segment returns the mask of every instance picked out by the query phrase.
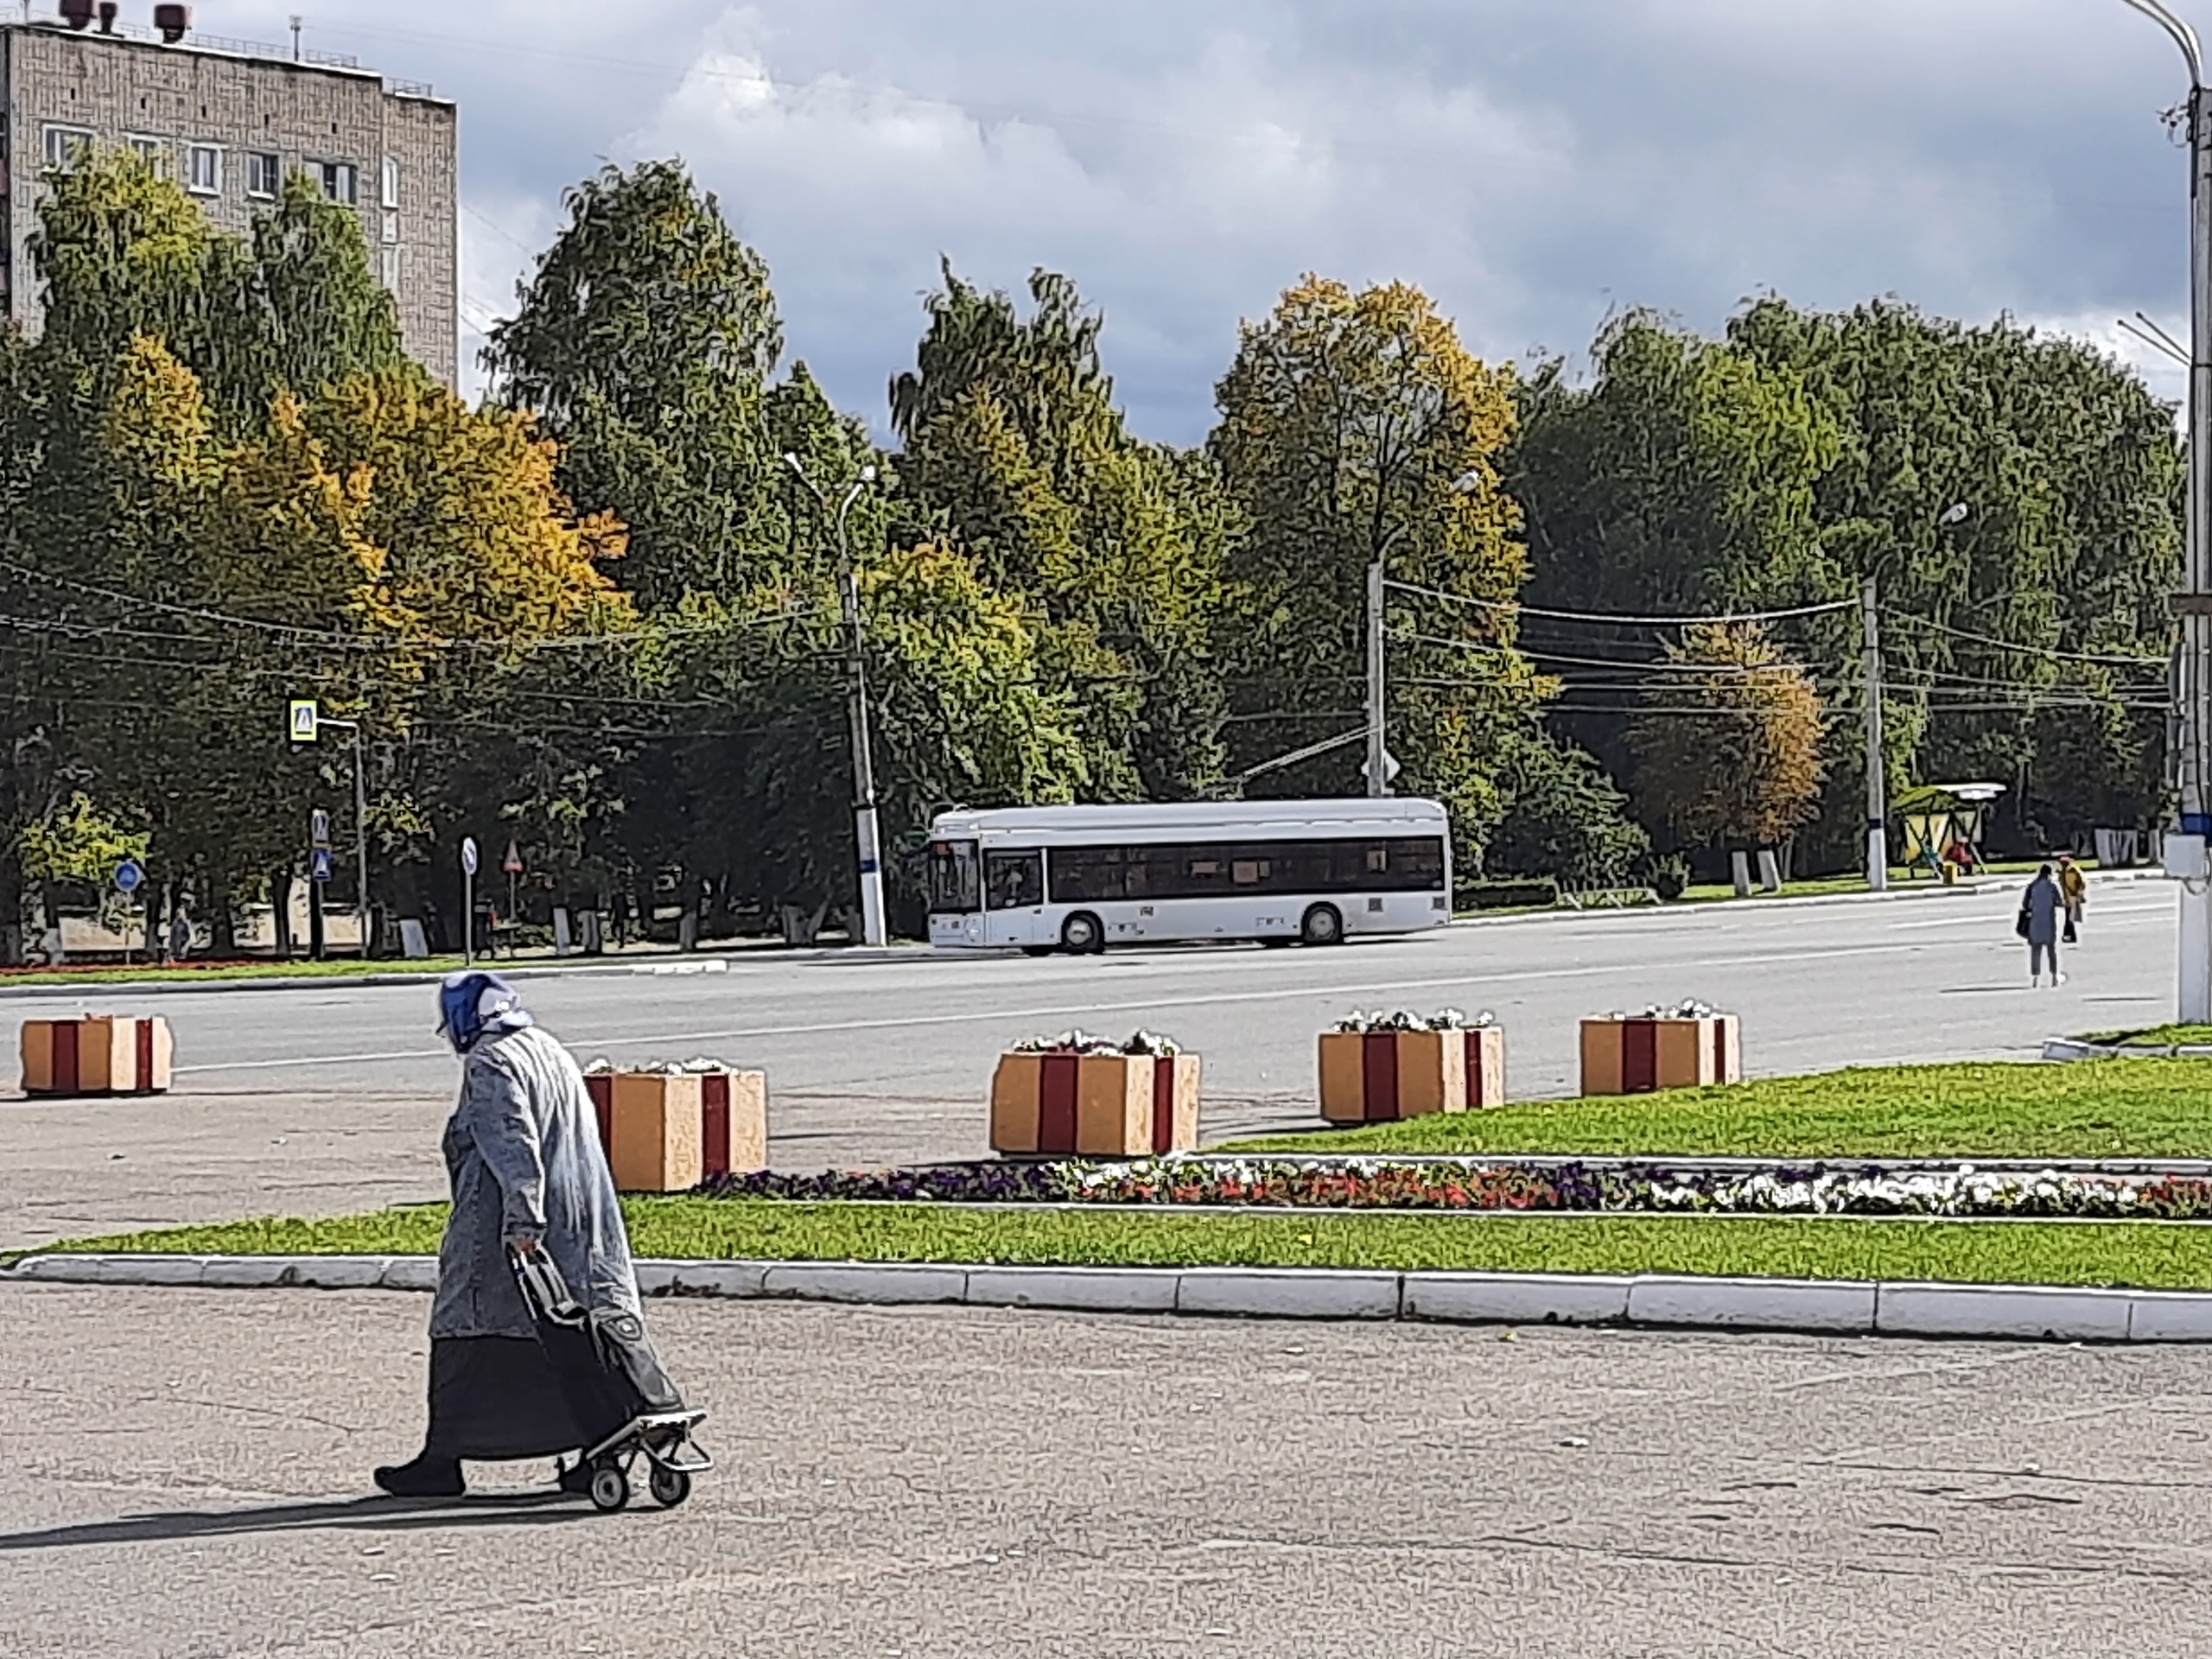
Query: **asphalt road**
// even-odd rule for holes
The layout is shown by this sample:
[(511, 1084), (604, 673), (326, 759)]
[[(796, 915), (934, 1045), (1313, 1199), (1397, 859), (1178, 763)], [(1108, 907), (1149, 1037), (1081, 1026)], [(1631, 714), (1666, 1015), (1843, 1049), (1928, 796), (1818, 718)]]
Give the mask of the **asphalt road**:
[[(1010, 1041), (1077, 1025), (1119, 1037), (1141, 1026), (1165, 1032), (1205, 1057), (1205, 1129), (1209, 1137), (1313, 1122), (1314, 1033), (1353, 1008), (1491, 1009), (1508, 1027), (1510, 1088), (1522, 1097), (1572, 1093), (1581, 1015), (1694, 996), (1740, 1014), (1750, 1072), (1794, 1072), (1854, 1063), (2031, 1055), (2050, 1034), (2158, 1020), (2171, 1007), (2174, 897), (2164, 881), (2100, 881), (2067, 987), (2031, 991), (2011, 925), (2018, 885), (1876, 900), (1706, 906), (1649, 912), (1505, 919), (1331, 950), (1159, 949), (1086, 959), (741, 953), (725, 972), (676, 976), (596, 972), (529, 980), (529, 1005), (581, 1055), (636, 1062), (711, 1055), (769, 1072), (772, 1159), (788, 1167), (853, 1166), (984, 1154), (984, 1094), (995, 1056)], [(87, 995), (93, 1010), (158, 1007), (176, 1030), (180, 1092), (158, 1103), (0, 1103), (0, 1244), (30, 1243), (118, 1226), (255, 1213), (333, 1211), (442, 1194), (435, 1140), (455, 1068), (436, 1036), (429, 988), (333, 984), (305, 988)], [(53, 1014), (68, 1002), (0, 994), (0, 1018)]]
[[(11, 1659), (478, 1659), (491, 1654), (1132, 1659), (1485, 1655), (1611, 1659), (1879, 1653), (1895, 1658), (2201, 1655), (2212, 1609), (2212, 1553), (2205, 1542), (2208, 1358), (2201, 1351), (1576, 1332), (1103, 1319), (1035, 1313), (656, 1302), (648, 1315), (723, 1465), (680, 1510), (597, 1516), (582, 1505), (492, 1497), (435, 1507), (362, 1499), (370, 1465), (408, 1451), (419, 1433), (426, 1298), (385, 1294), (183, 1292), (0, 1287), (0, 1655)], [(544, 1477), (538, 1464), (484, 1471), (507, 1491)]]

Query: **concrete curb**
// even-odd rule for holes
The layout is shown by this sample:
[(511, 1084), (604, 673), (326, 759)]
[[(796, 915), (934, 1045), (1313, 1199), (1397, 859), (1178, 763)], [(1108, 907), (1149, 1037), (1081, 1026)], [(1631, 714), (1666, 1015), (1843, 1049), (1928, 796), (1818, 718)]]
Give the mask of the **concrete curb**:
[(2212, 1045), (2102, 1045), (2073, 1038), (2047, 1038), (2040, 1058), (2048, 1062), (2063, 1062), (2112, 1058), (2212, 1058)]
[[(1664, 1274), (1615, 1275), (1217, 1267), (1186, 1268), (645, 1259), (635, 1265), (646, 1295), (804, 1300), (866, 1306), (954, 1305), (1141, 1314), (1480, 1325), (1559, 1325), (2104, 1343), (2212, 1343), (2212, 1293), (2025, 1285), (1805, 1281)], [(30, 1255), (0, 1273), (0, 1282), (216, 1288), (435, 1289), (437, 1262), (430, 1256), (75, 1255)]]

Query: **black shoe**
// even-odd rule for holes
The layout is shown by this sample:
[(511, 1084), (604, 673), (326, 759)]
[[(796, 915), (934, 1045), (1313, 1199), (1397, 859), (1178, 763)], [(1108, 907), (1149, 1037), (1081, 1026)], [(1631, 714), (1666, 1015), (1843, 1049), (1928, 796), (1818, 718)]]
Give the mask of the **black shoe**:
[(388, 1495), (404, 1497), (458, 1497), (466, 1491), (459, 1459), (435, 1458), (425, 1452), (407, 1464), (378, 1467), (373, 1472), (374, 1483)]

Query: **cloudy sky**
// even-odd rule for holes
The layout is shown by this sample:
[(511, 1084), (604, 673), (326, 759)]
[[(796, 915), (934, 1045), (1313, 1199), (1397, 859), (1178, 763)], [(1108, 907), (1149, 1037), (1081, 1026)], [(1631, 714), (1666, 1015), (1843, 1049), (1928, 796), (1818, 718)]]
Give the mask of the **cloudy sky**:
[(2180, 397), (2183, 377), (2114, 327), (2139, 307), (2178, 333), (2185, 325), (2185, 163), (2160, 119), (2184, 90), (2180, 56), (2153, 24), (2113, 0), (200, 0), (203, 30), (276, 41), (301, 8), (308, 41), (454, 95), (462, 105), (466, 315), (478, 329), (512, 308), (514, 281), (559, 225), (561, 189), (604, 161), (681, 155), (771, 264), (791, 355), (806, 358), (839, 399), (882, 428), (887, 378), (907, 364), (941, 254), (972, 279), (1016, 288), (1037, 264), (1068, 270), (1107, 316), (1106, 356), (1138, 431), (1176, 442), (1202, 436), (1237, 328), (1303, 271), (1421, 283), (1486, 357), (1580, 353), (1610, 309), (1650, 305), (1708, 330), (1758, 291), (1831, 307), (1885, 293), (1977, 321), (2000, 314), (2095, 338), (2139, 361), (2162, 395)]

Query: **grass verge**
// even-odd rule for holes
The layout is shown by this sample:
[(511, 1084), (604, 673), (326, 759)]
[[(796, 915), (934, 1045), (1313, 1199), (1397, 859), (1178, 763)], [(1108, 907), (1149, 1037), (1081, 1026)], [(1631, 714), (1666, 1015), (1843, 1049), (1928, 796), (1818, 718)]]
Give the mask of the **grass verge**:
[(351, 958), (321, 961), (245, 961), (161, 966), (151, 965), (91, 964), (75, 968), (19, 969), (0, 972), (0, 991), (30, 986), (79, 985), (91, 988), (105, 985), (154, 982), (202, 982), (271, 978), (349, 978), (368, 974), (445, 974), (464, 965), (461, 957), (400, 960)]
[(1514, 1103), (1483, 1111), (1236, 1141), (1214, 1150), (1441, 1154), (1516, 1153), (1707, 1155), (2069, 1158), (2212, 1156), (2212, 1127), (2203, 1103), (2212, 1094), (2212, 1060), (2143, 1058), (2057, 1065), (1977, 1063), (1858, 1069), (1649, 1095)]
[[(2212, 1285), (2212, 1227), (2156, 1223), (1938, 1222), (1793, 1218), (1464, 1217), (1356, 1214), (1242, 1216), (963, 1209), (943, 1205), (814, 1204), (654, 1198), (625, 1201), (634, 1249), (642, 1255), (702, 1258), (1182, 1266), (1232, 1265), (1618, 1273), (1653, 1272), (1842, 1279), (2054, 1283), (2181, 1288)], [(428, 1253), (435, 1249), (444, 1207), (420, 1205), (325, 1221), (259, 1220), (80, 1241), (65, 1248), (109, 1252), (160, 1251), (200, 1254)]]

